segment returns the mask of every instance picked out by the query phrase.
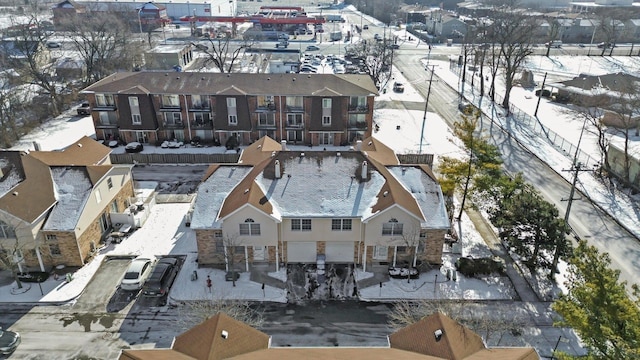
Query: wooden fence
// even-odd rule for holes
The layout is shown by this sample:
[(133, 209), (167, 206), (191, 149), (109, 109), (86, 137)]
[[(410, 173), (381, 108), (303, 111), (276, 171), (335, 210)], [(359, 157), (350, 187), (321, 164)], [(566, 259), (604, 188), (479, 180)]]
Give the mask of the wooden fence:
[[(239, 154), (205, 154), (197, 153), (193, 154), (187, 153), (166, 153), (168, 154), (152, 153), (147, 154), (141, 153), (126, 153), (122, 154), (110, 154), (112, 164), (202, 164), (225, 163), (237, 163), (239, 158)], [(398, 158), (401, 164), (422, 164), (433, 165), (433, 154), (398, 154)]]

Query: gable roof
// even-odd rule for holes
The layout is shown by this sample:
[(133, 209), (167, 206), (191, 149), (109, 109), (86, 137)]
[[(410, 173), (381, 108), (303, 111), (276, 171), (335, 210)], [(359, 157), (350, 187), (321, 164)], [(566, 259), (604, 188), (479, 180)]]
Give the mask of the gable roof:
[[(208, 359), (212, 360), (228, 358), (245, 353), (269, 348), (269, 339), (268, 335), (242, 322), (238, 321), (223, 313), (218, 313), (205, 321), (188, 330), (175, 338), (172, 349), (197, 359)], [(226, 337), (221, 333), (226, 331)]]
[[(452, 360), (462, 360), (475, 353), (486, 348), (481, 337), (469, 329), (456, 322), (452, 319), (440, 313), (436, 313), (426, 317), (417, 322), (399, 330), (389, 336), (391, 347)], [(441, 337), (437, 340), (436, 331), (441, 331)]]
[(143, 72), (122, 72), (113, 74), (84, 89), (82, 93), (127, 93), (125, 90), (139, 85), (153, 94), (191, 94), (258, 95), (272, 95), (276, 93), (281, 95), (300, 96), (309, 95), (319, 92), (333, 96), (343, 95), (354, 96), (371, 96), (378, 95), (378, 91), (369, 75), (345, 74), (313, 74), (308, 76), (294, 73), (284, 74), (272, 74), (236, 73), (230, 74), (191, 72)]
[(51, 166), (78, 165), (100, 165), (109, 161), (110, 148), (101, 144), (90, 137), (84, 136), (61, 151), (33, 151), (29, 154), (38, 159), (44, 163)]
[(373, 158), (381, 164), (384, 165), (399, 165), (400, 161), (393, 150), (377, 139), (373, 137), (368, 138), (363, 140), (361, 144), (361, 151), (366, 152), (369, 158)]
[[(390, 347), (311, 347), (297, 348), (287, 347), (271, 348), (268, 335), (222, 313), (221, 312), (177, 337), (171, 349), (122, 350), (119, 360), (163, 360), (167, 359), (186, 360), (210, 360), (225, 359), (248, 360), (292, 360), (296, 359), (321, 360), (327, 359), (412, 360), (540, 360), (534, 348), (497, 348), (487, 349), (478, 335), (443, 314), (434, 314), (400, 330), (390, 336)], [(435, 340), (434, 331), (439, 329), (443, 332), (440, 341)], [(226, 339), (221, 335), (224, 329), (227, 333)]]
[(271, 157), (273, 152), (282, 151), (282, 144), (274, 140), (267, 136), (264, 136), (243, 150), (238, 161), (239, 163), (255, 165), (266, 159)]

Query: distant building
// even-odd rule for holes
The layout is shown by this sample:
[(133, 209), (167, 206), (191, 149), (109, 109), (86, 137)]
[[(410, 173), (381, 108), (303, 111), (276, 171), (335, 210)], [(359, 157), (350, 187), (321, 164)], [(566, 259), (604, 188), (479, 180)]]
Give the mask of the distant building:
[(64, 81), (85, 80), (87, 75), (87, 68), (85, 63), (83, 60), (68, 58), (63, 58), (58, 61), (55, 65), (56, 77), (59, 81)]
[(193, 46), (190, 44), (183, 45), (161, 44), (146, 52), (144, 56), (145, 60), (145, 68), (148, 70), (158, 70), (181, 71), (189, 69), (193, 65), (195, 60), (193, 50)]

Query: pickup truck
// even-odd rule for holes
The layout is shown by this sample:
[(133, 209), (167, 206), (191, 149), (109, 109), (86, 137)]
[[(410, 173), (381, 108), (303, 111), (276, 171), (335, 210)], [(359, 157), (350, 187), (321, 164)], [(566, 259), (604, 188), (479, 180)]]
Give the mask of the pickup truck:
[(90, 110), (91, 112), (90, 106), (88, 102), (83, 102), (77, 109), (77, 115), (90, 115)]

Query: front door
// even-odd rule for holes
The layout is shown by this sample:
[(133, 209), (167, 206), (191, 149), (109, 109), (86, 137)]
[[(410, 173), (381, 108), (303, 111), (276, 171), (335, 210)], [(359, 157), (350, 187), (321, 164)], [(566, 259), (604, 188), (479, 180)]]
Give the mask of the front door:
[(253, 257), (254, 261), (264, 261), (265, 259), (265, 246), (254, 246), (253, 249)]

